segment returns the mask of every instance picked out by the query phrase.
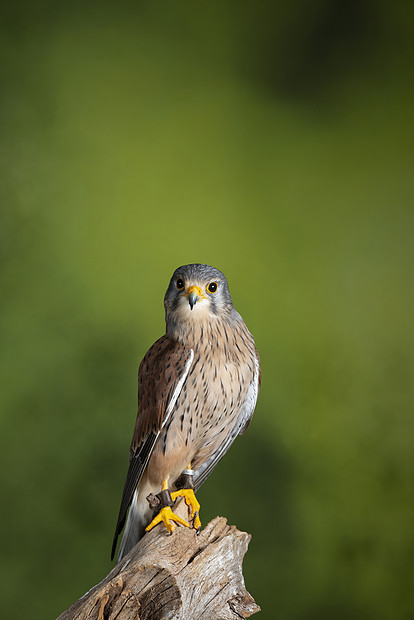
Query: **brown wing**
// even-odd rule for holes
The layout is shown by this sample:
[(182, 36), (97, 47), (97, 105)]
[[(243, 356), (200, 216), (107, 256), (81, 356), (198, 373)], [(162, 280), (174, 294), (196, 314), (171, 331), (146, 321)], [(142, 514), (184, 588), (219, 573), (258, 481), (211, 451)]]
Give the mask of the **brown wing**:
[(111, 559), (113, 558), (118, 537), (124, 526), (126, 515), (135, 491), (147, 464), (161, 429), (168, 419), (172, 412), (193, 360), (193, 351), (173, 340), (169, 336), (165, 335), (157, 341), (147, 352), (140, 365), (138, 375), (138, 412), (130, 449), (130, 462), (125, 484), (113, 542)]
[(191, 350), (165, 335), (156, 342), (149, 350), (140, 364), (138, 376), (138, 412), (130, 452), (130, 458), (133, 459), (137, 451), (150, 433), (161, 430), (171, 398), (178, 383), (183, 376), (186, 370), (187, 363), (191, 355)]

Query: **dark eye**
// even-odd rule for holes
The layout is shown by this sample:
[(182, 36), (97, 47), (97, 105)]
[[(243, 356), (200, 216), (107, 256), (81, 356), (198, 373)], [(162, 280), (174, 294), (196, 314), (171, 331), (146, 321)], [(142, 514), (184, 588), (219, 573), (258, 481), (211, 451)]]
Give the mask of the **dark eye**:
[(176, 288), (180, 290), (184, 288), (184, 283), (183, 279), (179, 278), (176, 281)]
[(207, 288), (208, 292), (213, 293), (215, 293), (217, 290), (218, 286), (216, 282), (213, 282), (209, 284)]

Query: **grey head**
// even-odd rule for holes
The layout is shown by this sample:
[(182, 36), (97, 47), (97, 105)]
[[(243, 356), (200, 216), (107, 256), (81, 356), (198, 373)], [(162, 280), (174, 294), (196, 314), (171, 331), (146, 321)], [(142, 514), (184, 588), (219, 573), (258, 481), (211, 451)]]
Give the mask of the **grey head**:
[(215, 317), (228, 317), (234, 310), (226, 278), (222, 272), (215, 268), (204, 264), (189, 264), (177, 268), (174, 272), (165, 295), (164, 302), (166, 315), (167, 329), (169, 323), (196, 322)]

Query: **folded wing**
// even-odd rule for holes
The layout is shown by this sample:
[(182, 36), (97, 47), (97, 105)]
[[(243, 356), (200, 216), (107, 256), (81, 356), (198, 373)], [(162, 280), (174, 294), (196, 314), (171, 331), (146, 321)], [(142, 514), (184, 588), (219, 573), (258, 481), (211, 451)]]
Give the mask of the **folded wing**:
[(193, 361), (194, 355), (193, 350), (181, 345), (166, 335), (161, 338), (148, 350), (140, 365), (138, 375), (138, 412), (132, 441), (130, 449), (130, 462), (122, 497), (112, 548), (111, 560), (114, 556), (118, 537), (124, 526), (128, 510), (139, 482), (147, 465), (157, 439), (162, 428), (169, 419)]

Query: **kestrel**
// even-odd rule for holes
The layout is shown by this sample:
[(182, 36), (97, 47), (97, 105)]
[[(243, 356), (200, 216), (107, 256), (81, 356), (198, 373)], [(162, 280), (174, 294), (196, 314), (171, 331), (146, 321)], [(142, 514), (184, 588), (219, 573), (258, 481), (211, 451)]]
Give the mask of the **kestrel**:
[[(225, 276), (222, 272), (208, 265), (192, 264), (176, 268), (164, 297), (166, 332), (147, 352), (140, 365), (138, 375), (138, 412), (130, 450), (130, 461), (113, 542), (112, 559), (115, 552), (118, 537), (126, 523), (118, 555), (119, 562), (147, 531), (162, 521), (169, 532), (174, 530), (174, 521), (189, 528), (190, 524), (176, 515), (172, 510), (176, 497), (184, 497), (191, 510), (192, 524), (198, 531), (201, 527), (199, 512), (200, 508), (195, 493), (227, 451), (237, 436), (246, 430), (254, 411), (260, 386), (260, 359), (253, 338), (241, 316), (234, 308)], [(160, 511), (152, 520), (156, 507)]]

